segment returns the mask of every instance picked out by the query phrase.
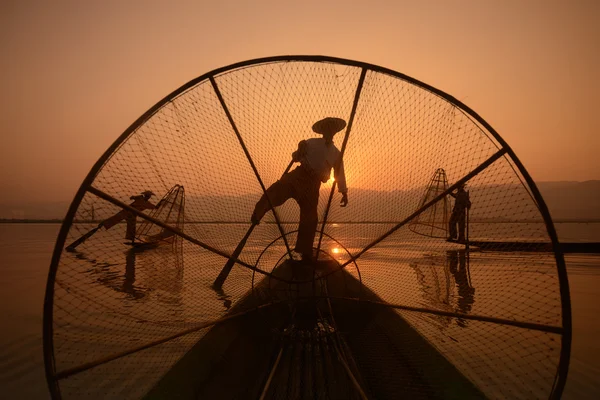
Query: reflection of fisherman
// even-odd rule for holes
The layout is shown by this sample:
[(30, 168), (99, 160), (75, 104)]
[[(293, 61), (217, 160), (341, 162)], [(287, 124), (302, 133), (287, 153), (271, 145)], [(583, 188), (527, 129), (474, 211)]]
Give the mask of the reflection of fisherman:
[[(468, 314), (471, 310), (474, 300), (475, 288), (471, 287), (468, 268), (469, 268), (466, 261), (466, 250), (461, 250), (459, 251), (448, 251), (447, 253), (449, 268), (450, 271), (454, 277), (457, 285), (458, 285), (458, 311), (463, 314)], [(461, 317), (457, 320), (458, 326), (465, 327), (466, 323)]]
[(138, 290), (134, 285), (136, 277), (135, 278), (136, 258), (136, 249), (130, 249), (126, 254), (126, 261), (125, 278), (122, 287), (122, 292), (129, 294), (135, 299), (139, 299), (144, 297), (145, 295), (142, 291)]
[(456, 193), (450, 193), (451, 196), (455, 198), (455, 203), (451, 215), (449, 223), (449, 239), (453, 240), (457, 238), (457, 223), (458, 225), (458, 242), (465, 242), (465, 230), (466, 210), (471, 208), (471, 204), (468, 192), (465, 191), (464, 184), (459, 185)]
[[(136, 225), (136, 215), (128, 210), (121, 210), (116, 214), (100, 223), (98, 227), (103, 227), (107, 230), (125, 219), (127, 222), (127, 226), (125, 238), (127, 240), (131, 240), (132, 245), (135, 239)], [(145, 191), (139, 195), (130, 197), (133, 202), (129, 205), (139, 211), (143, 211), (147, 209), (154, 209), (157, 207), (148, 200), (155, 194), (150, 191)]]
[(267, 189), (256, 205), (251, 219), (254, 224), (258, 224), (269, 208), (269, 200), (273, 207), (280, 206), (290, 198), (294, 198), (300, 207), (300, 220), (295, 250), (301, 254), (304, 261), (312, 260), (313, 243), (318, 221), (317, 207), (321, 182), (326, 182), (330, 179), (331, 168), (337, 167), (334, 172), (338, 187), (338, 191), (342, 193), (341, 206), (345, 207), (348, 202), (347, 191), (343, 163), (340, 157), (340, 152), (333, 143), (333, 136), (346, 126), (346, 122), (339, 118), (328, 117), (317, 122), (312, 127), (313, 131), (323, 136), (323, 138), (313, 138), (299, 142), (297, 151), (292, 154), (293, 161), (300, 162), (300, 166), (286, 174)]

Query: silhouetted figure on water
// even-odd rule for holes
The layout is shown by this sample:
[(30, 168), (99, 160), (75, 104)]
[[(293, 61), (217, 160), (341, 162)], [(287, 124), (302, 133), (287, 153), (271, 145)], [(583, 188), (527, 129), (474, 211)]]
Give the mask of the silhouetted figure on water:
[[(455, 198), (455, 203), (449, 221), (449, 240), (457, 240), (460, 242), (465, 242), (465, 232), (467, 211), (472, 206), (469, 197), (469, 193), (465, 191), (464, 184), (461, 184), (457, 189), (456, 193), (451, 192), (450, 195)], [(458, 233), (457, 230), (457, 224), (458, 226)]]
[[(76, 247), (81, 244), (103, 227), (107, 230), (125, 219), (127, 221), (126, 240), (130, 240), (134, 245), (136, 229), (136, 214), (124, 209), (120, 211), (111, 217), (101, 222), (94, 228), (76, 240), (66, 247), (66, 251), (75, 251)], [(155, 206), (148, 200), (155, 194), (148, 190), (143, 192), (139, 195), (129, 197), (133, 201), (130, 206), (140, 211), (157, 208), (160, 204)]]
[(276, 207), (281, 205), (291, 198), (297, 202), (300, 208), (300, 219), (295, 251), (301, 254), (303, 261), (311, 261), (313, 254), (313, 243), (318, 221), (317, 209), (321, 182), (325, 182), (329, 180), (332, 168), (336, 168), (334, 175), (337, 182), (338, 190), (342, 195), (341, 206), (345, 207), (348, 202), (347, 190), (343, 162), (340, 158), (341, 154), (332, 141), (335, 134), (345, 128), (346, 123), (343, 119), (329, 117), (316, 122), (312, 127), (313, 131), (324, 136), (320, 138), (313, 138), (300, 141), (297, 149), (292, 155), (293, 162), (299, 162), (300, 166), (285, 174), (277, 181), (267, 189), (256, 205), (251, 218), (252, 224), (258, 224), (269, 209), (269, 199), (272, 206)]
[[(99, 225), (99, 227), (103, 227), (107, 230), (125, 219), (127, 224), (125, 239), (131, 241), (131, 245), (135, 242), (136, 224), (136, 215), (128, 210), (121, 210), (121, 211), (109, 218), (103, 221)], [(151, 191), (147, 190), (138, 195), (129, 197), (133, 202), (129, 205), (133, 208), (139, 211), (143, 211), (147, 209), (154, 209), (157, 207), (148, 200), (155, 194)]]

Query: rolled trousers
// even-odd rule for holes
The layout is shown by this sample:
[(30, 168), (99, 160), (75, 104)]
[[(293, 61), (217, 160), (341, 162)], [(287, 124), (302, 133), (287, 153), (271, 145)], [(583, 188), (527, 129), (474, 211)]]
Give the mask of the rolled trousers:
[(301, 166), (288, 173), (284, 174), (280, 180), (271, 185), (256, 204), (253, 215), (253, 219), (260, 220), (270, 208), (269, 201), (273, 207), (281, 206), (285, 202), (292, 197), (298, 204), (300, 208), (300, 219), (296, 244), (294, 250), (306, 256), (312, 256), (313, 243), (318, 221), (318, 216), (317, 209), (319, 196), (319, 192), (321, 181), (304, 167)]
[[(456, 239), (458, 234), (458, 240), (465, 240), (465, 235), (466, 215), (465, 211), (454, 210), (451, 215), (449, 223), (449, 237), (452, 239)], [(457, 223), (458, 224), (458, 233), (457, 231)]]

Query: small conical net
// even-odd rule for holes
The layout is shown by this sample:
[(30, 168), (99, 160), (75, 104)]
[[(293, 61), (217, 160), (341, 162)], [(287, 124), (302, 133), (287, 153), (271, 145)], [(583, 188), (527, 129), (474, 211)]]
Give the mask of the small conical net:
[[(421, 235), (437, 238), (446, 238), (448, 235), (448, 229), (449, 217), (451, 208), (448, 196), (444, 195), (442, 199), (431, 206), (414, 218), (409, 225), (410, 230)], [(419, 209), (425, 206), (447, 191), (449, 185), (444, 169), (440, 168), (435, 171), (432, 177), (419, 204)]]
[[(149, 216), (162, 222), (180, 231), (184, 230), (185, 191), (182, 185), (174, 185), (159, 202), (154, 210), (148, 214)], [(142, 245), (170, 245), (175, 251), (181, 251), (183, 242), (181, 237), (172, 231), (146, 220), (142, 220), (137, 231), (136, 237)]]

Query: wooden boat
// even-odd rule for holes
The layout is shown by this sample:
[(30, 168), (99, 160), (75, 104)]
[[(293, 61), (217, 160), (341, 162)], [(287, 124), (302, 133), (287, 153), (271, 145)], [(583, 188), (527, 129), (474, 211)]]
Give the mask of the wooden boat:
[[(496, 252), (553, 252), (553, 248), (552, 243), (546, 242), (507, 241), (473, 240), (469, 239), (468, 244), (471, 248)], [(561, 242), (559, 246), (562, 253), (600, 253), (600, 243), (596, 242)], [(447, 240), (450, 242), (466, 245), (465, 241), (460, 242), (455, 240)]]
[(339, 263), (331, 260), (308, 265), (288, 261), (279, 266), (275, 272), (278, 277), (293, 278), (292, 283), (274, 282), (267, 278), (229, 312), (234, 315), (265, 306), (260, 310), (214, 326), (146, 395), (145, 399), (250, 398), (312, 399), (317, 398), (342, 399), (395, 399), (400, 398), (423, 399), (451, 399), (484, 398), (483, 393), (391, 308), (383, 306), (383, 300), (340, 267)]

